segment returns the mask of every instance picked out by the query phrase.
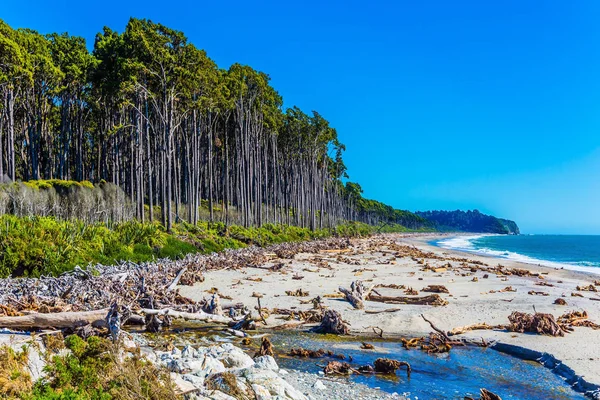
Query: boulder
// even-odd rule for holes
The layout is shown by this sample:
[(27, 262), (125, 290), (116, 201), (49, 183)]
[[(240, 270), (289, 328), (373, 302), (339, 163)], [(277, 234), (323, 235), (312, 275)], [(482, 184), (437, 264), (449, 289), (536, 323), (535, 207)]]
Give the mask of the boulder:
[(254, 359), (254, 368), (261, 369), (276, 371), (280, 370), (275, 360), (272, 356), (261, 356)]

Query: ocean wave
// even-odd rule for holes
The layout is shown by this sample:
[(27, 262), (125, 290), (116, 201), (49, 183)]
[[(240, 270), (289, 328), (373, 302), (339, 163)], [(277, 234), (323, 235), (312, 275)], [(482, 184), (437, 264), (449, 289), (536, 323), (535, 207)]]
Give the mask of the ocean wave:
[(600, 264), (589, 261), (581, 261), (570, 263), (538, 259), (518, 253), (509, 251), (495, 250), (484, 247), (476, 247), (473, 241), (480, 238), (493, 235), (478, 235), (474, 236), (458, 236), (445, 239), (435, 242), (437, 246), (445, 249), (462, 251), (491, 257), (500, 258), (522, 263), (538, 265), (555, 268), (561, 268), (595, 273), (600, 275)]

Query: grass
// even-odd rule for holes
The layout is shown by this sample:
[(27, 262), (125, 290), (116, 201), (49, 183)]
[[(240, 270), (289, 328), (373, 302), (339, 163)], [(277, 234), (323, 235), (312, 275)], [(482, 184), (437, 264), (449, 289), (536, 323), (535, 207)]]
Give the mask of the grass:
[(73, 335), (65, 338), (61, 346), (69, 350), (58, 355), (49, 349), (45, 357), (48, 362), (45, 368), (45, 378), (33, 383), (27, 369), (27, 349), (17, 352), (5, 345), (0, 348), (0, 398), (7, 399), (34, 400), (131, 400), (135, 399), (166, 400), (177, 400), (168, 371), (159, 368), (135, 354), (124, 358), (119, 348), (108, 340), (94, 336), (85, 340), (77, 336)]
[(167, 233), (161, 225), (131, 221), (109, 225), (102, 223), (86, 223), (77, 220), (71, 221), (57, 219), (53, 217), (18, 217), (11, 215), (2, 215), (0, 219), (0, 277), (15, 276), (38, 277), (42, 275), (58, 275), (77, 266), (85, 266), (91, 263), (112, 264), (124, 260), (135, 262), (144, 262), (159, 258), (177, 259), (191, 253), (209, 253), (222, 251), (229, 248), (235, 249), (251, 245), (266, 246), (279, 243), (303, 241), (334, 236), (355, 237), (366, 236), (374, 232), (376, 228), (362, 223), (351, 223), (339, 226), (333, 229), (321, 229), (313, 231), (309, 229), (291, 226), (268, 224), (258, 227), (226, 226), (222, 223), (201, 222), (197, 226), (184, 223), (176, 224), (171, 233)]

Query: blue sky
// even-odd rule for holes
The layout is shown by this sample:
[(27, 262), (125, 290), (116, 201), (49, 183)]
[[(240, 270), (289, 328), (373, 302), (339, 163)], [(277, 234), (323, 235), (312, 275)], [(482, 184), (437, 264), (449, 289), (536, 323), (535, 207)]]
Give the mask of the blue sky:
[(104, 25), (122, 32), (129, 17), (148, 18), (182, 31), (224, 69), (236, 61), (271, 74), (273, 86), (281, 93), (287, 106), (297, 105), (306, 111), (317, 110), (332, 123), (347, 146), (346, 160), (352, 180), (361, 183), (365, 195), (407, 210), (473, 208), (517, 221), (525, 233), (600, 233), (600, 42), (600, 2), (590, 0), (568, 1), (360, 1), (269, 2), (135, 1), (112, 1), (94, 2), (29, 0), (26, 7), (16, 2), (4, 3), (0, 17), (14, 27), (28, 27), (44, 33), (65, 31), (85, 37), (90, 44)]

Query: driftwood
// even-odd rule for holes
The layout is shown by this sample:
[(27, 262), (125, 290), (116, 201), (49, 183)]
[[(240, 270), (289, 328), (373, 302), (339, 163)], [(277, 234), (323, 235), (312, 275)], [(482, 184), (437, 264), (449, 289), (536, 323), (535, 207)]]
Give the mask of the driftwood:
[(423, 305), (442, 306), (446, 305), (449, 303), (437, 294), (434, 294), (421, 297), (389, 296), (380, 296), (371, 294), (365, 299), (369, 301), (381, 302), (391, 304)]
[(320, 325), (313, 329), (314, 332), (320, 333), (343, 334), (348, 334), (350, 330), (346, 322), (342, 318), (341, 313), (331, 309), (329, 309), (324, 312), (323, 318)]
[(346, 375), (356, 371), (347, 363), (343, 363), (338, 361), (331, 361), (323, 368), (323, 372), (327, 375), (332, 374), (337, 374)]
[(356, 309), (364, 309), (364, 301), (366, 297), (367, 297), (371, 290), (367, 290), (364, 286), (362, 281), (352, 281), (351, 285), (349, 290), (343, 287), (339, 287), (339, 291), (343, 293), (347, 301)]
[(565, 305), (566, 307), (567, 303), (566, 300), (562, 298), (557, 298), (554, 302), (554, 304), (561, 305)]
[(177, 319), (191, 320), (195, 321), (208, 322), (228, 324), (233, 320), (231, 318), (219, 315), (209, 314), (205, 312), (201, 311), (194, 313), (184, 312), (178, 311), (171, 309), (162, 309), (158, 310), (152, 309), (143, 309), (140, 311), (146, 315), (153, 315), (168, 316)]
[(403, 366), (407, 367), (407, 377), (410, 378), (411, 371), (411, 367), (409, 363), (403, 361), (399, 361), (385, 358), (377, 358), (374, 363), (374, 368), (375, 372), (387, 374), (395, 374), (396, 370)]
[(557, 323), (552, 314), (539, 313), (531, 314), (515, 311), (508, 317), (510, 323), (509, 328), (511, 331), (524, 333), (527, 332), (553, 336), (564, 336), (564, 331)]
[(594, 323), (588, 319), (588, 315), (586, 311), (573, 311), (562, 315), (558, 317), (557, 322), (563, 330), (568, 332), (572, 332), (574, 327), (587, 327), (591, 328), (595, 330), (600, 329), (600, 325)]
[(65, 328), (74, 328), (92, 324), (99, 327), (106, 327), (106, 319), (109, 309), (100, 309), (100, 310), (76, 312), (42, 313), (32, 313), (27, 315), (6, 317), (0, 317), (0, 328), (18, 329), (23, 328), (35, 329), (56, 328), (60, 329)]
[(502, 325), (497, 325), (493, 326), (484, 322), (482, 323), (478, 323), (474, 324), (455, 328), (448, 332), (448, 335), (451, 336), (462, 334), (469, 331), (478, 330), (485, 330), (502, 329), (506, 329), (506, 326)]
[(422, 314), (421, 315), (421, 316), (423, 319), (425, 321), (430, 325), (432, 329), (442, 336), (446, 341), (451, 341), (451, 340), (445, 332), (437, 327), (429, 320)]
[(312, 253), (327, 249), (347, 249), (350, 243), (344, 238), (332, 238), (324, 240), (293, 243), (285, 243), (264, 248), (252, 246), (243, 249), (226, 251), (209, 255), (191, 254), (180, 260), (161, 259), (144, 263), (124, 262), (111, 266), (92, 265), (82, 268), (77, 268), (58, 277), (26, 278), (12, 278), (0, 279), (0, 316), (19, 316), (27, 312), (51, 313), (70, 312), (86, 312), (109, 308), (116, 299), (121, 304), (130, 305), (133, 310), (138, 308), (153, 309), (169, 308), (174, 310), (195, 313), (203, 305), (180, 295), (175, 289), (178, 284), (190, 285), (201, 279), (206, 271), (226, 269), (240, 269), (264, 264), (272, 260), (272, 254), (284, 254), (290, 258), (299, 253)]
[(273, 346), (271, 342), (268, 338), (269, 337), (263, 337), (260, 349), (256, 352), (255, 357), (264, 356), (272, 356), (274, 355)]
[(501, 397), (483, 388), (479, 390), (481, 394), (480, 400), (502, 400)]
[(449, 293), (449, 290), (443, 285), (428, 285), (428, 286), (420, 290), (423, 292), (440, 293)]
[(220, 303), (220, 298), (218, 294), (219, 293), (213, 293), (209, 301), (207, 301), (203, 308), (203, 311), (209, 314), (218, 315), (222, 315), (223, 311), (222, 307)]
[(183, 275), (187, 270), (187, 266), (184, 266), (177, 274), (174, 279), (169, 286), (168, 285), (167, 291), (170, 291), (174, 289), (178, 284), (180, 280)]

